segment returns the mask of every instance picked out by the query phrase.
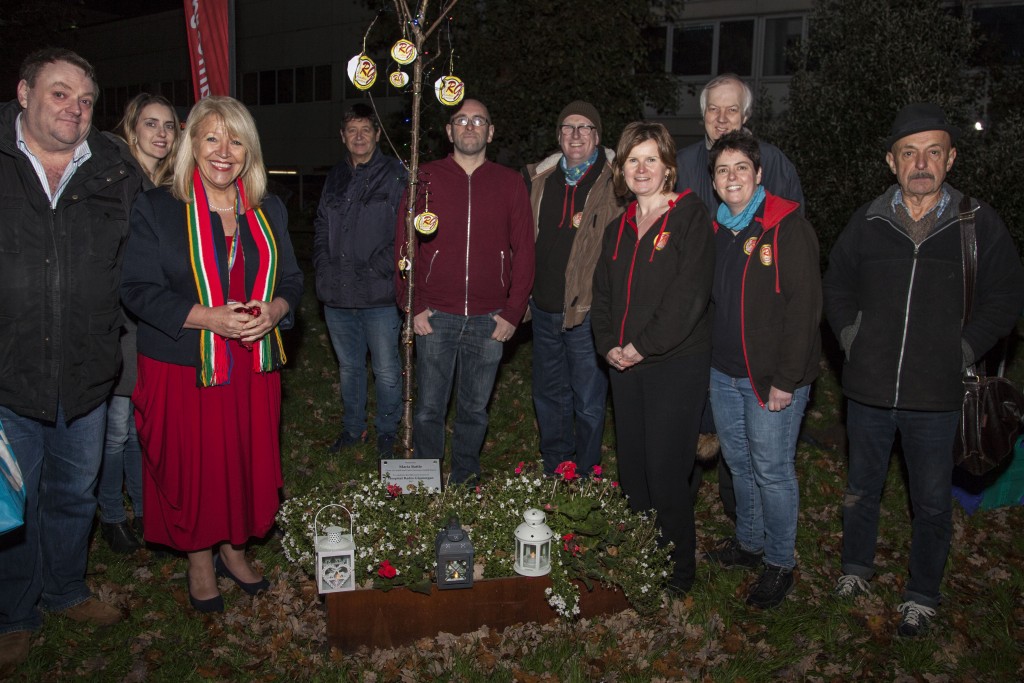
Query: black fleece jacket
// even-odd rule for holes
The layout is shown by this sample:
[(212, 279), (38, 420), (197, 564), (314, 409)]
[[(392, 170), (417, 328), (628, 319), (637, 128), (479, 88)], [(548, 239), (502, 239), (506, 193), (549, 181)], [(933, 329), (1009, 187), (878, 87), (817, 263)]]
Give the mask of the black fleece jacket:
[(667, 212), (638, 241), (636, 225), (636, 202), (631, 203), (622, 217), (613, 221), (605, 230), (601, 253), (594, 275), (591, 317), (597, 352), (603, 357), (614, 347), (632, 343), (646, 364), (677, 356), (706, 352), (710, 349), (710, 331), (709, 303), (714, 269), (714, 248), (712, 222), (702, 201), (688, 190), (671, 204)]

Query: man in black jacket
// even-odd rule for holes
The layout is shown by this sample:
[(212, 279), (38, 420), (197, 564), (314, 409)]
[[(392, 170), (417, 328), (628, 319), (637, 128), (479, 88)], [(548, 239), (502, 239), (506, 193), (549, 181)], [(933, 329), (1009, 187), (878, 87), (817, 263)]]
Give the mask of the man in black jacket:
[(130, 206), (142, 183), (137, 171), (123, 162), (116, 147), (90, 126), (98, 90), (91, 65), (71, 50), (47, 49), (31, 54), (22, 65), (16, 100), (0, 107), (0, 416), (25, 480), (27, 499), (24, 527), (0, 537), (0, 671), (26, 660), (32, 632), (43, 625), (39, 607), (74, 620), (98, 624), (116, 624), (122, 613), (94, 598), (85, 582), (88, 540), (96, 507), (95, 489), (103, 445), (106, 403), (121, 365), (119, 334), (123, 323), (118, 292)]
[[(899, 636), (915, 636), (926, 631), (940, 601), (939, 590), (952, 536), (951, 506), (952, 450), (964, 394), (962, 372), (1012, 329), (1024, 303), (1024, 273), (1014, 244), (1003, 222), (989, 205), (964, 195), (943, 181), (955, 160), (958, 129), (948, 123), (942, 110), (934, 104), (911, 104), (900, 110), (890, 131), (886, 160), (898, 183), (857, 211), (834, 246), (823, 284), (825, 313), (846, 354), (842, 386), (848, 399), (849, 473), (843, 508), (842, 574), (835, 593), (845, 598), (870, 590), (867, 582), (873, 575), (881, 493), (886, 480), (895, 433), (899, 430), (913, 508), (910, 573), (900, 606)], [(977, 278), (970, 320), (962, 322), (964, 291), (959, 213), (966, 211), (974, 215), (977, 239)]]
[(316, 272), (316, 288), (319, 299), (324, 302), (325, 319), (340, 367), (340, 395), (344, 413), (341, 434), (328, 450), (332, 452), (367, 441), (367, 382), (366, 357), (369, 350), (376, 388), (376, 444), (379, 457), (391, 458), (401, 412), (401, 366), (398, 349), (401, 318), (395, 302), (394, 269), (394, 241), (397, 208), (408, 176), (401, 161), (384, 155), (378, 147), (381, 131), (372, 108), (356, 103), (344, 114), (341, 136), (347, 151), (346, 158), (331, 171), (321, 197), (315, 227), (313, 259)]

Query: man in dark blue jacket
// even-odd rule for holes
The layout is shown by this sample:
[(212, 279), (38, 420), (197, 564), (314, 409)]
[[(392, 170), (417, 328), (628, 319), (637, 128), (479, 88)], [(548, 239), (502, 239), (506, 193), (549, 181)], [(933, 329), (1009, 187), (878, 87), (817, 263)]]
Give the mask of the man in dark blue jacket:
[(371, 107), (356, 103), (345, 113), (340, 133), (348, 154), (328, 175), (315, 222), (313, 260), (316, 272), (316, 291), (324, 306), (325, 319), (340, 367), (340, 393), (344, 414), (341, 434), (330, 447), (331, 452), (367, 441), (367, 382), (366, 355), (369, 350), (376, 388), (376, 440), (379, 457), (391, 457), (401, 413), (401, 366), (398, 349), (401, 318), (395, 302), (394, 275), (394, 240), (397, 209), (406, 180), (406, 170), (399, 160), (385, 156), (378, 148), (381, 127)]
[[(913, 512), (908, 581), (904, 587), (897, 633), (905, 637), (926, 632), (940, 602), (940, 587), (952, 537), (952, 447), (960, 420), (964, 391), (962, 373), (1014, 327), (1024, 302), (1024, 273), (1012, 237), (991, 206), (963, 194), (943, 181), (958, 155), (955, 145), (959, 133), (936, 104), (909, 104), (897, 115), (888, 139), (886, 160), (898, 182), (856, 212), (834, 246), (823, 282), (824, 306), (827, 318), (846, 355), (841, 379), (848, 402), (849, 474), (843, 505), (843, 543), (838, 597), (851, 597), (868, 591), (873, 576), (881, 496), (886, 480), (895, 436), (899, 431)], [(960, 214), (971, 214), (976, 225), (977, 275), (970, 318), (964, 322), (964, 285)]]

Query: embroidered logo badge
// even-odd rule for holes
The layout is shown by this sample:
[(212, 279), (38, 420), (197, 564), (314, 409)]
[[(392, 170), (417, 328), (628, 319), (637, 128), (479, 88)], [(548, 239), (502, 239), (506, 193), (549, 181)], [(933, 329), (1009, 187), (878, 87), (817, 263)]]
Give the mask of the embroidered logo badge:
[(773, 260), (772, 255), (771, 245), (766, 244), (761, 247), (759, 252), (760, 260), (763, 265), (768, 266), (772, 265)]
[(654, 245), (654, 249), (659, 251), (664, 249), (667, 246), (671, 232), (662, 232), (655, 240)]
[(745, 242), (743, 246), (743, 250), (745, 254), (749, 256), (755, 248), (757, 241), (757, 237), (750, 237)]
[(572, 228), (579, 228), (581, 224), (582, 220), (582, 212), (576, 212), (572, 217)]

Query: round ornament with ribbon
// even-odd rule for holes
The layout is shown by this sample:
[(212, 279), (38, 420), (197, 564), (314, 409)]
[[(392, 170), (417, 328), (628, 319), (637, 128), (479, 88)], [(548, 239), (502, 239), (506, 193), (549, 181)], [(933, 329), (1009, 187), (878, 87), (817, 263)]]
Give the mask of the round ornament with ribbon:
[(407, 39), (403, 38), (397, 41), (391, 48), (390, 55), (395, 62), (401, 65), (407, 65), (414, 61), (417, 56), (417, 51), (415, 45)]
[(434, 83), (435, 95), (440, 103), (447, 106), (454, 106), (459, 104), (463, 100), (465, 93), (465, 85), (461, 79), (453, 75), (448, 75), (440, 78)]
[(359, 54), (350, 59), (347, 66), (347, 74), (350, 80), (357, 89), (365, 91), (372, 87), (376, 80), (377, 74), (377, 68), (372, 59), (365, 54)]

